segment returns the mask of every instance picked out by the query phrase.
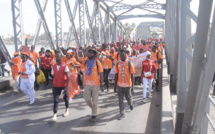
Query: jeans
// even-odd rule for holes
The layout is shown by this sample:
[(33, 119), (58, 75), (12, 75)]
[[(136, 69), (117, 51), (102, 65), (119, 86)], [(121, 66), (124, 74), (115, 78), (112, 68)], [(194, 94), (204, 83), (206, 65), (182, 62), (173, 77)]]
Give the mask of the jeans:
[[(61, 93), (61, 90), (64, 90), (65, 87), (53, 87), (52, 92), (53, 90), (53, 97), (54, 103), (53, 110), (54, 114), (57, 113), (58, 109), (59, 97)], [(68, 89), (64, 96), (63, 99), (64, 97), (65, 107), (68, 108), (69, 106), (69, 102), (68, 93)]]

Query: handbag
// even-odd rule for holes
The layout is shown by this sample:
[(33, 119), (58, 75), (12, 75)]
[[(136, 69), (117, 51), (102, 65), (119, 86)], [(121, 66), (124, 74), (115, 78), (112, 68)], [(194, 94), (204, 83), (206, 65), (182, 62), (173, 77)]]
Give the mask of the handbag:
[(77, 81), (78, 79), (78, 84), (79, 86), (83, 86), (83, 73), (84, 72), (80, 71), (78, 73), (78, 77)]
[(150, 67), (150, 71), (144, 73), (145, 77), (150, 77), (152, 75), (151, 72), (152, 64)]

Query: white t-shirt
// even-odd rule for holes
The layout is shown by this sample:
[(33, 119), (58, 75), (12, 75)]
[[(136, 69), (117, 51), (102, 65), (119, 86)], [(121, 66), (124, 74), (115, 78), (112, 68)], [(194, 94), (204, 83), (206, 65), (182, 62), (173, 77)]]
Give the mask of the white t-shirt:
[[(65, 72), (69, 72), (69, 69), (67, 65), (65, 68)], [(60, 67), (60, 65), (57, 65), (57, 71), (59, 71)], [(51, 73), (53, 76), (54, 74), (53, 67)]]

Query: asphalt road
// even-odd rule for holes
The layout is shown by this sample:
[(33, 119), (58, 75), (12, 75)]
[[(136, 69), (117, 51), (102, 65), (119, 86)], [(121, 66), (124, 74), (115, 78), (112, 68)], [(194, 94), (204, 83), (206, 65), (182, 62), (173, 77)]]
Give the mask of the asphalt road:
[(135, 86), (135, 94), (133, 95), (134, 107), (132, 112), (127, 104), (126, 100), (124, 101), (126, 109), (126, 114), (125, 118), (120, 121), (116, 119), (119, 117), (119, 113), (118, 98), (116, 94), (111, 89), (110, 93), (100, 94), (99, 98), (98, 107), (98, 120), (94, 123), (89, 121), (91, 112), (89, 108), (82, 97), (77, 97), (72, 100), (69, 107), (70, 113), (68, 117), (64, 117), (62, 116), (65, 110), (63, 99), (59, 104), (58, 113), (58, 119), (56, 123), (51, 122), (50, 120), (53, 114), (52, 110), (53, 104), (52, 92), (51, 88), (43, 90), (43, 89), (36, 92), (36, 99), (34, 105), (29, 105), (29, 101), (27, 97), (21, 91), (18, 93), (14, 93), (10, 90), (6, 92), (0, 94), (0, 126), (1, 134), (7, 134), (11, 133), (16, 134), (159, 134), (160, 130), (160, 125), (161, 97), (160, 92), (153, 92), (152, 99), (148, 99), (146, 103), (142, 102), (142, 86), (137, 85), (139, 86)]

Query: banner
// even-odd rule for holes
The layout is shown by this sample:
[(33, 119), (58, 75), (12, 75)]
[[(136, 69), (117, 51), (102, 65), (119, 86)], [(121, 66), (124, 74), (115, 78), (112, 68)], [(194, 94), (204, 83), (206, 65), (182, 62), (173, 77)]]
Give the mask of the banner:
[(145, 59), (146, 61), (146, 52), (145, 52), (141, 54), (140, 53), (137, 57), (133, 56), (135, 57), (129, 57), (129, 60), (133, 63), (135, 70), (134, 78), (135, 77), (140, 77), (142, 72), (142, 63)]
[[(136, 57), (137, 56), (127, 58), (133, 63), (135, 70), (134, 78), (135, 77), (140, 77), (142, 72), (142, 63), (145, 59), (146, 61), (146, 52), (145, 52), (141, 54), (140, 54)], [(109, 79), (115, 79), (115, 72), (114, 67), (113, 67), (110, 72), (108, 78)]]
[(22, 45), (20, 50), (21, 54), (23, 52), (29, 52), (30, 51), (30, 47)]

